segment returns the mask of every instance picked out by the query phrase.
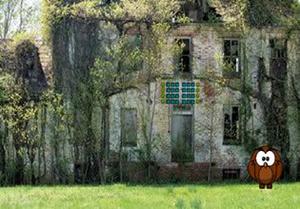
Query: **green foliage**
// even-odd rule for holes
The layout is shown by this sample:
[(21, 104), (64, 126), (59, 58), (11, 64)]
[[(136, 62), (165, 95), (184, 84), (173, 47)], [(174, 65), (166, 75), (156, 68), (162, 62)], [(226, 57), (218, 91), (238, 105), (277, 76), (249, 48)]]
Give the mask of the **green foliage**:
[(285, 26), (294, 25), (295, 27), (295, 22), (299, 22), (299, 2), (295, 0), (277, 0), (279, 1), (267, 0), (263, 1), (257, 0), (235, 0), (231, 1), (223, 0), (210, 0), (212, 6), (215, 7), (217, 12), (221, 15), (224, 22), (229, 28), (237, 28), (240, 30), (245, 32), (251, 26), (255, 27), (276, 26)]
[(246, 30), (247, 26), (247, 12), (248, 0), (234, 0), (230, 1), (222, 0), (210, 0), (211, 5), (215, 8), (216, 8), (217, 13), (222, 16), (222, 19), (227, 27), (232, 28), (236, 28), (244, 30)]
[(208, 18), (207, 22), (212, 24), (216, 23), (220, 23), (221, 21), (220, 15), (219, 17), (214, 11), (210, 10), (209, 10), (208, 14)]
[(3, 117), (5, 123), (13, 134), (19, 134), (20, 136), (18, 143), (23, 144), (33, 144), (34, 142), (30, 136), (32, 131), (35, 131), (36, 127), (32, 124), (33, 125), (28, 125), (31, 121), (35, 119), (37, 114), (38, 109), (35, 103), (31, 101), (24, 100), (24, 92), (21, 87), (16, 85), (14, 86), (10, 86), (9, 89), (6, 89), (7, 95), (7, 101), (0, 110), (0, 113)]
[(18, 32), (20, 33), (16, 33), (12, 38), (12, 44), (11, 42), (12, 49), (10, 50), (14, 50), (14, 49), (16, 46), (21, 44), (22, 42), (27, 41), (31, 42), (33, 45), (35, 41), (36, 34), (27, 32)]
[(130, 22), (146, 22), (150, 23), (170, 21), (180, 7), (180, 4), (178, 0), (160, 0), (155, 2), (142, 0), (125, 0), (109, 3), (109, 4), (104, 1), (88, 0), (70, 4), (62, 0), (43, 0), (42, 7), (42, 19), (41, 17), (43, 35), (46, 40), (50, 40), (54, 28), (63, 20), (69, 18), (89, 20), (90, 19), (95, 19), (111, 22), (127, 21)]
[[(152, 141), (146, 140), (142, 142), (141, 146), (137, 149), (135, 151), (137, 158), (144, 166), (147, 166), (147, 162), (148, 163), (152, 161), (155, 161), (155, 156), (153, 155), (153, 151), (159, 149), (159, 143), (160, 143), (162, 139), (160, 135), (156, 135), (153, 139)], [(143, 131), (148, 131), (146, 130), (145, 130)], [(146, 134), (145, 132), (144, 135)]]
[(66, 5), (64, 0), (42, 0), (42, 7), (41, 11), (42, 13), (41, 17), (42, 31), (43, 38), (47, 41), (50, 41), (52, 32), (61, 21), (64, 18), (69, 17), (70, 13), (69, 5)]
[[(166, 23), (158, 23), (157, 24), (153, 24), (149, 30), (138, 33), (134, 35), (120, 34), (119, 38), (116, 41), (109, 43), (102, 55), (96, 59), (94, 66), (91, 71), (91, 76), (96, 96), (98, 97), (100, 102), (103, 101), (103, 97), (107, 97), (120, 92), (129, 88), (133, 88), (142, 83), (149, 82), (150, 79), (160, 76), (164, 69), (161, 64), (162, 58), (161, 52), (168, 48), (165, 38), (167, 32), (170, 28)], [(147, 66), (147, 70), (144, 71), (143, 66)], [(126, 26), (124, 26), (125, 30)]]
[(191, 22), (190, 18), (183, 14), (184, 15), (179, 15), (181, 16), (177, 17), (177, 22), (181, 24), (187, 24), (191, 23)]
[[(153, 2), (142, 0), (125, 0), (117, 3), (113, 3), (102, 9), (102, 13), (98, 18), (103, 18), (108, 22), (110, 27), (115, 27), (115, 35), (118, 37), (114, 40), (103, 40), (103, 44), (106, 49), (96, 60), (94, 66), (91, 70), (91, 79), (93, 86), (94, 93), (102, 108), (109, 108), (109, 98), (115, 94), (122, 93), (131, 88), (138, 89), (139, 85), (147, 85), (150, 89), (150, 83), (162, 75), (165, 69), (162, 64), (163, 56), (163, 51), (168, 51), (167, 36), (170, 29), (171, 18), (176, 10), (177, 1), (170, 1), (162, 0)], [(154, 146), (157, 140), (152, 138), (152, 127), (148, 125), (153, 119), (150, 112), (154, 111), (150, 106), (150, 90), (147, 94), (149, 105), (141, 117), (149, 119), (144, 121), (143, 125), (143, 133), (144, 139), (139, 150), (137, 150), (138, 156), (148, 171), (148, 178), (150, 178), (150, 162), (152, 159)], [(124, 154), (121, 146), (119, 156)], [(106, 119), (102, 117), (102, 122)], [(104, 132), (109, 130), (101, 130)], [(122, 174), (121, 168), (120, 173)]]
[(293, 15), (282, 19), (283, 23), (283, 24), (288, 26), (291, 30), (295, 29), (299, 29), (300, 27), (300, 1), (298, 1), (294, 2), (291, 6), (292, 13)]
[(293, 0), (280, 0), (276, 1), (270, 0), (262, 1), (256, 0), (254, 0), (249, 2), (249, 20), (250, 24), (257, 27), (268, 26), (275, 26), (282, 25), (286, 26), (287, 22), (295, 17), (296, 13), (294, 15), (293, 9), (294, 5), (299, 2), (297, 2)]
[[(1, 78), (0, 84), (1, 82), (0, 87), (8, 83), (8, 77), (12, 77), (11, 73), (15, 72), (16, 66), (16, 55), (19, 54), (21, 49), (24, 53), (25, 50), (32, 50), (34, 45), (35, 39), (35, 34), (26, 32), (21, 32), (19, 33), (15, 33), (11, 40), (8, 40), (0, 43), (0, 80)], [(9, 83), (12, 84), (12, 78), (9, 78), (10, 82)]]
[(135, 81), (133, 78), (136, 71), (140, 68), (142, 60), (140, 48), (135, 46), (132, 42), (129, 37), (125, 36), (120, 39), (114, 44), (108, 47), (105, 53), (105, 55), (96, 59), (94, 66), (91, 71), (92, 80), (96, 96), (100, 102), (108, 96), (120, 90), (134, 85)]
[[(41, 146), (43, 142), (43, 136), (40, 136), (38, 131), (40, 123), (39, 115), (46, 106), (50, 112), (53, 108), (55, 114), (63, 121), (65, 117), (62, 113), (62, 102), (61, 97), (50, 90), (44, 93), (44, 95), (38, 101), (32, 100), (21, 83), (16, 83), (14, 77), (8, 73), (2, 73), (0, 77), (1, 103), (0, 114), (3, 123), (8, 130), (8, 132), (12, 137), (18, 156), (22, 158), (29, 157), (31, 164), (34, 161), (37, 148)], [(6, 183), (12, 182), (15, 175), (20, 168), (16, 163), (8, 162), (6, 167), (5, 178)], [(33, 172), (32, 167), (26, 169), (24, 174), (31, 177)], [(2, 143), (7, 140), (6, 138), (2, 139)], [(17, 49), (21, 45), (16, 45)], [(18, 50), (19, 54), (22, 50)], [(28, 50), (26, 47), (24, 50)]]
[(0, 104), (2, 104), (8, 101), (8, 92), (6, 91), (8, 88), (14, 81), (13, 76), (12, 78), (11, 74), (3, 72), (3, 73), (0, 74)]

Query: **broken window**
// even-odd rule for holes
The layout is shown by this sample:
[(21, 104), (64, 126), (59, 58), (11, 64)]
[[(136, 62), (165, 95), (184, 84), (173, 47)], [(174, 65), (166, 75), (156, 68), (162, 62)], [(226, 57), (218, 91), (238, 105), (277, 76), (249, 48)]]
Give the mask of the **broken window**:
[(171, 151), (172, 158), (172, 162), (189, 162), (193, 161), (192, 139), (192, 120), (192, 113), (189, 111), (186, 112), (186, 110), (190, 108), (187, 107), (184, 111), (178, 110), (173, 112), (172, 116), (171, 127), (171, 133), (172, 153)]
[(123, 55), (127, 56), (123, 58), (122, 63), (120, 63), (120, 68), (122, 69), (126, 69), (126, 71), (135, 71), (140, 70), (143, 66), (143, 60), (141, 56), (143, 45), (143, 40), (142, 35), (138, 32), (136, 28), (132, 27), (133, 28), (129, 28), (126, 32), (126, 36), (122, 41), (121, 48), (122, 46), (122, 57)]
[(239, 132), (240, 132), (239, 127), (240, 129), (239, 120), (239, 106), (225, 106), (224, 109), (224, 137), (223, 144), (228, 145), (232, 145), (230, 144), (236, 145), (241, 143)]
[(240, 77), (240, 58), (239, 41), (236, 39), (225, 39), (224, 42), (224, 67), (223, 74), (225, 77), (232, 78), (236, 78)]
[(270, 39), (271, 54), (271, 58), (274, 59), (283, 59), (287, 57), (287, 53), (285, 41), (284, 39)]
[[(280, 82), (277, 84), (282, 85), (282, 88), (284, 88), (284, 82), (281, 82), (286, 78), (287, 74), (287, 51), (286, 40), (284, 39), (270, 39), (271, 56), (270, 67), (271, 67), (270, 72), (271, 77), (275, 78)], [(275, 82), (277, 81), (273, 81), (273, 83)]]
[(122, 145), (125, 146), (136, 146), (137, 144), (137, 113), (136, 109), (132, 108), (123, 108), (121, 111), (121, 135)]
[(191, 73), (191, 38), (183, 38), (181, 39), (177, 39), (176, 41), (180, 48), (180, 52), (177, 63), (177, 70), (182, 73)]

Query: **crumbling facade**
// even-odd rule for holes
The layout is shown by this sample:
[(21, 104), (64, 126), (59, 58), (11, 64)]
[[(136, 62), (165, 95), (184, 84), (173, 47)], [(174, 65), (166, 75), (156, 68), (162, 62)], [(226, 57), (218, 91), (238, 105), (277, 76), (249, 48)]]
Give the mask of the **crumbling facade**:
[[(197, 4), (186, 8), (185, 12), (194, 22), (187, 25), (174, 24), (169, 37), (170, 44), (176, 42), (184, 45), (178, 62), (166, 51), (165, 67), (165, 71), (159, 80), (151, 83), (151, 108), (147, 109), (147, 85), (142, 85), (137, 89), (131, 89), (109, 97), (109, 112), (106, 118), (108, 131), (105, 151), (108, 164), (120, 168), (120, 159), (125, 175), (131, 180), (143, 179), (146, 174), (144, 167), (135, 167), (130, 171), (131, 165), (145, 160), (140, 154), (145, 151), (145, 126), (152, 126), (151, 156), (147, 159), (153, 161), (153, 169), (158, 179), (182, 179), (196, 181), (210, 178), (215, 180), (248, 178), (246, 167), (251, 152), (256, 146), (269, 143), (280, 150), (290, 176), (295, 180), (299, 175), (299, 113), (297, 97), (299, 92), (297, 82), (291, 83), (292, 79), (296, 79), (299, 71), (299, 37), (297, 30), (288, 35), (285, 28), (266, 27), (258, 29), (253, 27), (245, 35), (241, 32), (228, 30), (218, 23), (206, 23), (209, 13), (214, 12), (213, 8), (207, 7), (197, 10)], [(83, 23), (71, 20), (62, 24), (54, 32), (52, 45), (53, 69), (52, 73), (58, 89), (71, 101), (76, 97), (79, 91), (77, 83), (86, 78), (97, 53), (96, 42), (100, 47), (106, 44), (102, 41), (111, 37), (112, 31), (107, 31), (96, 22)], [(91, 116), (86, 110), (89, 104), (82, 104), (76, 111), (75, 115), (80, 122), (77, 126), (78, 130), (88, 126), (88, 121), (92, 121), (92, 126), (96, 137), (103, 137), (100, 132), (102, 109), (96, 105)], [(69, 158), (70, 166), (75, 170), (82, 167), (80, 153), (77, 157), (68, 147), (63, 146)], [(173, 105), (166, 97), (168, 85), (172, 91), (172, 82), (177, 84), (180, 98)], [(183, 94), (189, 95), (182, 91), (184, 83), (195, 85), (189, 104), (183, 104)], [(77, 133), (75, 128), (73, 133), (75, 138), (87, 138), (89, 133), (82, 131)], [(220, 84), (220, 77), (225, 78), (226, 85)], [(179, 63), (179, 69), (173, 66)], [(274, 141), (275, 137), (282, 141)], [(205, 21), (199, 23), (199, 18)], [(79, 162), (72, 165), (72, 161)]]
[[(271, 90), (274, 85), (271, 81), (261, 82), (261, 64), (265, 66), (266, 76), (270, 76), (275, 61), (274, 55), (279, 63), (281, 58), (286, 67), (281, 68), (280, 74), (290, 75), (292, 68), (291, 63), (299, 62), (288, 57), (290, 53), (288, 52), (293, 43), (289, 41), (287, 46), (281, 45), (277, 52), (273, 45), (273, 40), (285, 40), (284, 35), (280, 29), (252, 29), (246, 37), (240, 37), (239, 33), (227, 31), (217, 26), (195, 25), (177, 27), (172, 33), (170, 40), (183, 39), (188, 46), (187, 52), (182, 52), (188, 54), (187, 67), (179, 77), (170, 71), (172, 62), (166, 62), (166, 76), (151, 85), (153, 100), (155, 104), (153, 124), (153, 134), (157, 144), (153, 153), (153, 157), (158, 163), (160, 168), (159, 175), (164, 178), (175, 176), (179, 178), (196, 179), (207, 178), (209, 165), (211, 162), (212, 175), (214, 179), (247, 178), (246, 168), (251, 150), (247, 146), (253, 139), (257, 145), (270, 143), (266, 128), (274, 129), (275, 126), (269, 127), (264, 116), (264, 105), (257, 94), (262, 94), (267, 97), (271, 97), (275, 93)], [(145, 93), (133, 90), (114, 96), (110, 100), (111, 104), (110, 121), (110, 151), (118, 153), (123, 132), (135, 132), (130, 134), (135, 136), (135, 142), (124, 146), (130, 160), (136, 160), (134, 152), (139, 149), (143, 142), (142, 126), (143, 104), (146, 100)], [(161, 89), (164, 82), (177, 83), (182, 91), (184, 83), (199, 83), (199, 103), (194, 99), (194, 104), (182, 104), (183, 99), (177, 104), (167, 104), (161, 101)], [(210, 95), (206, 93), (207, 88), (214, 88), (202, 76), (210, 70), (227, 77), (230, 87), (215, 87), (214, 103), (208, 103)], [(231, 58), (234, 62), (234, 72), (229, 75), (224, 69), (217, 55), (221, 56), (221, 62)], [(289, 149), (298, 150), (298, 137), (296, 132), (289, 132), (288, 136), (290, 140)], [(284, 97), (288, 103), (289, 85), (285, 76), (280, 75), (283, 79)], [(252, 91), (247, 95), (243, 95), (242, 88), (243, 84)], [(188, 158), (184, 155), (177, 154), (181, 151), (190, 154)], [(290, 162), (293, 167), (297, 164), (297, 160)], [(273, 143), (275, 147), (280, 147), (280, 144)], [(122, 120), (127, 121), (123, 127)], [(130, 130), (128, 124), (135, 128)], [(293, 170), (291, 175), (297, 175)], [(288, 59), (289, 63), (284, 63)]]
[[(107, 40), (115, 38), (114, 31), (105, 29), (97, 20), (88, 21), (64, 18), (53, 30), (51, 45), (48, 49), (43, 43), (40, 49), (41, 61), (49, 84), (64, 97), (64, 107), (68, 113), (65, 117), (72, 118), (71, 122), (62, 123), (50, 108), (42, 111), (39, 116), (41, 121), (38, 128), (43, 140), (37, 153), (34, 165), (35, 173), (40, 182), (98, 182), (103, 179), (107, 181), (123, 180), (142, 181), (151, 176), (160, 181), (172, 181), (185, 180), (190, 181), (244, 179), (248, 178), (246, 167), (252, 150), (263, 144), (269, 144), (280, 150), (285, 166), (285, 175), (294, 179), (299, 178), (300, 125), (299, 104), (300, 87), (298, 83), (300, 62), (300, 43), (299, 31), (295, 30), (287, 32), (287, 28), (273, 27), (251, 28), (246, 32), (229, 30), (220, 23), (207, 23), (210, 17), (215, 11), (203, 1), (194, 1), (198, 4), (185, 5), (183, 10), (193, 21), (188, 24), (178, 24), (176, 19), (171, 20), (173, 25), (168, 37), (168, 44), (178, 43), (182, 48), (177, 59), (166, 50), (163, 65), (165, 70), (159, 78), (148, 85), (140, 83), (138, 87), (122, 91), (109, 97), (106, 113), (98, 101), (91, 100), (86, 92), (91, 69), (97, 56), (101, 56)], [(13, 142), (9, 141), (5, 145), (7, 159), (14, 159)], [(60, 130), (61, 122), (65, 128)], [(107, 130), (104, 137), (103, 129)], [(151, 141), (147, 141), (150, 134)]]

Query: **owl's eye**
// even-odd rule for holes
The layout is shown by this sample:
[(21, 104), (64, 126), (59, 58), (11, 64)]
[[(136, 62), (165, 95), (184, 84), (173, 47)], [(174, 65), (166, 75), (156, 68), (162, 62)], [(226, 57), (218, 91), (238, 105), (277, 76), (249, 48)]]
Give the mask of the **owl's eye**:
[(256, 161), (259, 166), (263, 166), (265, 162), (265, 152), (261, 151), (259, 151), (256, 156)]
[(268, 151), (265, 156), (266, 156), (267, 160), (266, 163), (269, 165), (267, 166), (272, 166), (274, 164), (275, 160), (275, 156), (273, 152), (272, 151)]

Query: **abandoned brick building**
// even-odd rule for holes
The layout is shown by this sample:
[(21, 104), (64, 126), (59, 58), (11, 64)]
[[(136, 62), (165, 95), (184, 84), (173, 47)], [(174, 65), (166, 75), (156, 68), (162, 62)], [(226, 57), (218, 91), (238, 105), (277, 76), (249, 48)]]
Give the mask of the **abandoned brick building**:
[[(180, 55), (180, 72), (173, 70), (174, 59), (168, 59), (163, 63), (165, 70), (162, 77), (151, 84), (151, 96), (153, 112), (152, 119), (153, 154), (152, 159), (158, 179), (206, 180), (211, 171), (211, 178), (216, 180), (229, 179), (246, 179), (248, 175), (246, 168), (252, 149), (256, 146), (268, 143), (278, 148), (289, 165), (289, 174), (294, 180), (300, 176), (299, 156), (300, 148), (299, 105), (300, 86), (299, 81), (300, 46), (299, 31), (291, 31), (288, 36), (285, 28), (268, 26), (259, 28), (253, 27), (245, 35), (240, 32), (226, 29), (222, 24), (209, 22), (211, 15), (220, 18), (206, 1), (194, 1), (198, 3), (183, 5), (183, 12), (191, 18), (191, 23), (181, 25), (176, 23), (176, 18), (172, 20), (174, 25), (169, 36), (169, 43), (176, 41), (184, 46)], [(74, 86), (79, 77), (85, 78), (94, 62), (94, 43), (103, 36), (111, 36), (110, 31), (106, 31), (95, 23), (85, 23), (81, 21), (65, 20), (53, 32), (51, 53), (40, 50), (42, 64), (47, 63), (47, 71), (55, 82), (55, 88), (60, 90), (69, 100), (78, 96), (78, 87)], [(117, 161), (121, 144), (126, 161), (123, 168), (128, 168), (140, 160), (138, 156), (143, 146), (145, 119), (143, 115), (147, 108), (146, 86), (115, 94), (109, 98), (108, 131), (107, 153), (109, 162)], [(74, 170), (79, 164), (74, 164), (74, 147), (63, 137), (64, 142), (59, 148), (70, 171)], [(100, 136), (101, 116), (101, 107), (93, 106), (93, 114), (90, 118), (96, 136)], [(207, 72), (223, 76), (228, 84), (215, 89), (212, 80), (203, 79)], [(136, 180), (145, 174), (144, 170), (136, 168), (126, 174), (129, 179)], [(46, 142), (46, 152), (51, 153), (51, 129), (47, 129)], [(48, 154), (45, 164), (51, 176), (52, 157)], [(87, 116), (83, 114), (77, 114), (77, 120), (85, 121)], [(84, 103), (77, 108), (83, 111), (90, 106)], [(224, 63), (230, 64), (231, 71), (224, 71)], [(274, 141), (276, 137), (284, 140), (280, 142)], [(284, 117), (273, 116), (276, 112)], [(73, 136), (78, 133), (74, 129)]]
[[(272, 27), (260, 29), (253, 28), (244, 38), (237, 32), (229, 31), (217, 25), (201, 23), (193, 23), (179, 27), (175, 27), (170, 36), (170, 41), (178, 40), (185, 45), (180, 58), (183, 63), (180, 75), (174, 73), (169, 66), (173, 62), (165, 62), (165, 77), (152, 86), (153, 96), (156, 105), (153, 122), (153, 134), (157, 141), (155, 153), (155, 159), (159, 164), (159, 178), (169, 178), (176, 177), (197, 180), (206, 179), (209, 166), (211, 162), (212, 179), (220, 179), (243, 178), (247, 177), (246, 166), (248, 162), (250, 150), (246, 147), (255, 139), (257, 145), (269, 143), (280, 148), (282, 144), (277, 144), (268, 139), (267, 129), (275, 129), (276, 126), (266, 127), (266, 111), (271, 111), (256, 94), (262, 93), (274, 101), (271, 105), (286, 107), (286, 118), (289, 122), (287, 135), (282, 134), (290, 140), (288, 145), (291, 168), (290, 169), (291, 174), (295, 179), (299, 168), (297, 159), (299, 148), (299, 125), (292, 119), (293, 105), (291, 99), (286, 99), (293, 94), (288, 82), (297, 71), (299, 60), (299, 52), (294, 51), (297, 43), (285, 38), (284, 29)], [(111, 151), (118, 152), (121, 139), (127, 151), (129, 160), (137, 160), (135, 150), (138, 150), (142, 140), (142, 104), (146, 99), (143, 91), (130, 90), (125, 93), (113, 96), (110, 100), (111, 104), (109, 141)], [(247, 104), (243, 103), (243, 95), (239, 89), (224, 87), (215, 97), (214, 108), (206, 104), (207, 83), (200, 77), (208, 69), (213, 69), (217, 72), (221, 73), (233, 84), (243, 82), (252, 89), (254, 93), (248, 97)], [(191, 6), (187, 13), (193, 20), (205, 19), (205, 14)], [(224, 70), (217, 57), (222, 54), (222, 61), (231, 63), (234, 70), (229, 73)], [(283, 83), (269, 80), (261, 82), (264, 73), (283, 81)], [(243, 108), (247, 108), (252, 113), (246, 118)], [(284, 89), (282, 94), (275, 88)], [(246, 44), (244, 51), (240, 45)], [(277, 132), (285, 132), (278, 127)], [(277, 103), (279, 97), (281, 102)]]
[[(232, 83), (241, 81), (246, 83), (256, 91), (266, 91), (272, 98), (272, 89), (276, 84), (271, 81), (265, 82), (263, 88), (259, 82), (262, 66), (265, 66), (267, 75), (278, 68), (283, 75), (278, 75), (287, 81), (288, 74), (292, 67), (286, 63), (287, 49), (285, 43), (281, 44), (279, 40), (284, 39), (280, 29), (253, 29), (244, 40), (248, 50), (241, 52), (240, 47), (241, 41), (238, 33), (224, 31), (217, 27), (204, 25), (198, 26), (189, 25), (177, 28), (169, 39), (179, 39), (186, 45), (181, 56), (184, 64), (182, 77), (176, 76), (166, 67), (166, 77), (151, 86), (156, 104), (153, 122), (154, 137), (157, 141), (155, 155), (155, 159), (160, 165), (160, 178), (169, 178), (173, 175), (195, 180), (206, 179), (209, 165), (211, 163), (212, 175), (214, 179), (243, 178), (247, 176), (246, 166), (249, 159), (249, 151), (246, 147), (250, 140), (255, 140), (257, 145), (270, 143), (266, 132), (264, 111), (268, 111), (255, 95), (250, 96), (246, 107), (242, 102), (242, 95), (240, 91), (233, 88), (224, 87), (214, 98), (216, 103), (212, 106), (206, 104), (206, 90), (210, 88), (205, 81), (201, 79), (201, 73), (205, 73), (205, 69), (214, 69), (224, 74), (228, 72), (222, 72), (222, 67), (215, 58), (217, 54), (224, 54), (223, 60), (233, 63), (234, 69), (227, 77)], [(113, 96), (110, 100), (111, 104), (110, 121), (109, 125), (110, 129), (109, 137), (110, 151), (118, 152), (121, 138), (131, 160), (137, 160), (135, 152), (140, 146), (142, 135), (142, 120), (143, 103), (146, 99), (144, 91), (129, 90), (125, 93)], [(290, 151), (297, 155), (299, 137), (297, 125), (292, 123), (289, 126)], [(243, 124), (243, 108), (250, 108), (251, 114)], [(247, 53), (247, 63), (244, 62), (242, 53)], [(287, 96), (285, 91), (284, 98)]]

